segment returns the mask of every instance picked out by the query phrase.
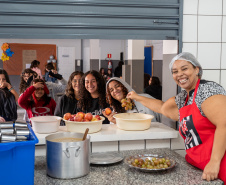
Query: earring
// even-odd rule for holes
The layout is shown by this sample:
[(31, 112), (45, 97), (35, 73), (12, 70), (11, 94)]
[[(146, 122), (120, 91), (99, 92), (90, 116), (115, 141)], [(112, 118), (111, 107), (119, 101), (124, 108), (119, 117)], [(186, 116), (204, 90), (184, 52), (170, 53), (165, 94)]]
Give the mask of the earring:
[(198, 74), (195, 75), (198, 76)]

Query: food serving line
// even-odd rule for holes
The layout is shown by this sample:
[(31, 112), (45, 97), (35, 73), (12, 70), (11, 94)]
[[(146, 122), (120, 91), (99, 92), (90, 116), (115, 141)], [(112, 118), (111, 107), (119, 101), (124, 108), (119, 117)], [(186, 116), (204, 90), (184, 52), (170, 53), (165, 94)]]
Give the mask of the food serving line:
[(175, 152), (169, 149), (150, 149), (146, 150), (135, 150), (121, 151), (120, 153), (123, 157), (132, 156), (138, 154), (146, 154), (144, 153), (153, 154), (157, 154), (165, 156), (175, 160), (176, 164), (174, 168), (167, 170), (163, 171), (149, 172), (145, 172), (128, 167), (123, 161), (121, 162), (109, 165), (90, 165), (90, 172), (85, 176), (79, 178), (73, 179), (60, 179), (52, 178), (46, 175), (46, 161), (45, 156), (39, 156), (35, 157), (35, 173), (34, 184), (71, 184), (69, 185), (78, 184), (115, 184), (119, 185), (122, 184), (124, 185), (129, 184), (178, 184), (223, 184), (222, 180), (216, 180), (209, 182), (201, 180), (202, 171), (192, 166), (186, 162), (184, 158)]
[[(152, 122), (149, 129), (140, 131), (133, 131), (121, 130), (114, 124), (103, 124), (101, 130), (95, 133), (89, 133), (85, 142), (90, 142), (90, 148), (91, 156), (88, 155), (89, 147), (84, 143), (79, 142), (75, 149), (68, 148), (68, 151), (63, 149), (68, 144), (54, 144), (49, 141), (49, 137), (59, 137), (56, 135), (65, 135), (67, 137), (72, 133), (67, 131), (67, 126), (61, 126), (58, 131), (52, 135), (35, 133), (40, 142), (35, 145), (35, 167), (34, 184), (212, 184), (213, 182), (202, 181), (201, 179), (202, 171), (192, 166), (186, 162), (184, 158), (171, 149), (172, 140), (178, 138), (178, 131), (175, 130), (159, 122)], [(140, 167), (133, 166), (131, 163), (138, 153), (139, 156), (145, 154), (159, 158), (165, 157), (171, 161), (171, 166), (167, 168), (151, 169), (143, 169)], [(55, 152), (53, 148), (58, 148), (62, 148), (62, 152), (72, 161), (66, 165), (61, 153)], [(59, 163), (61, 167), (59, 168), (53, 158), (55, 156), (60, 159)], [(71, 175), (77, 178), (67, 178), (71, 171), (77, 171), (77, 173), (72, 173)], [(223, 184), (222, 180), (215, 180), (213, 184)], [(79, 164), (75, 168), (73, 164)], [(81, 147), (80, 155), (78, 149)], [(81, 155), (78, 158), (73, 156)], [(82, 135), (80, 133), (79, 139)], [(48, 151), (46, 154), (46, 147)], [(68, 172), (62, 171), (64, 169)], [(87, 161), (89, 157), (89, 163)]]
[[(39, 144), (36, 144), (35, 173), (35, 184), (59, 184), (63, 183), (74, 184), (152, 184), (196, 184), (211, 184), (212, 182), (201, 181), (201, 177), (202, 171), (188, 164), (183, 157), (172, 150), (170, 150), (172, 139), (178, 138), (178, 131), (175, 130), (159, 122), (152, 122), (150, 127), (148, 130), (140, 131), (127, 131), (119, 129), (115, 124), (103, 124), (102, 128), (99, 132), (90, 134), (91, 150), (92, 154), (98, 152), (106, 152), (106, 160), (107, 165), (103, 164), (98, 165), (96, 164), (91, 164), (90, 171), (88, 174), (82, 177), (74, 179), (56, 179), (46, 175), (46, 157), (41, 155), (45, 155), (45, 137), (50, 134), (36, 134), (39, 140)], [(156, 154), (169, 157), (169, 158), (174, 160), (176, 164), (172, 169), (153, 172), (152, 170), (150, 173), (141, 171), (130, 167), (124, 161), (126, 157), (135, 155), (136, 154)], [(111, 156), (113, 154), (119, 154), (124, 158), (117, 163), (108, 162), (113, 159), (107, 156)], [(67, 132), (66, 126), (61, 126), (58, 133), (63, 133)], [(213, 182), (216, 184), (222, 184), (222, 181), (218, 180)]]
[[(171, 144), (172, 140), (178, 138), (178, 131), (175, 130), (161, 123), (157, 122), (152, 122), (150, 128), (146, 130), (142, 131), (127, 131), (119, 129), (115, 124), (102, 124), (102, 128), (99, 132), (90, 134), (91, 149), (92, 153), (99, 152), (118, 151), (139, 149), (162, 148), (171, 148)], [(45, 137), (51, 134), (43, 134), (35, 133), (40, 142), (36, 146), (35, 151), (35, 155), (38, 156), (46, 155)], [(60, 126), (59, 131), (55, 133), (67, 132), (66, 126)]]
[[(184, 158), (171, 149), (172, 141), (178, 137), (178, 132), (161, 123), (153, 122), (149, 129), (141, 131), (128, 131), (119, 129), (116, 125), (111, 124), (103, 125), (100, 131), (96, 133), (92, 133), (85, 137), (83, 133), (68, 132), (66, 126), (60, 127), (57, 132), (45, 134), (35, 133), (31, 127), (27, 125), (29, 132), (29, 136), (27, 136), (27, 141), (17, 142), (19, 141), (2, 143), (0, 149), (1, 163), (6, 170), (1, 177), (3, 184), (29, 184), (213, 184), (224, 184), (220, 179), (213, 182), (202, 181), (201, 178), (202, 171), (192, 166), (186, 162)], [(154, 163), (154, 160), (164, 159), (172, 164), (163, 163), (169, 167), (163, 167), (156, 164), (150, 169), (146, 163), (145, 169), (138, 164), (133, 163), (141, 159), (142, 157), (145, 162), (147, 158)], [(72, 142), (53, 141), (53, 140), (62, 138), (75, 139), (77, 140)], [(17, 178), (9, 178), (8, 170)], [(12, 125), (17, 127), (17, 123)], [(47, 152), (43, 149), (47, 147)], [(79, 140), (83, 137), (83, 141)]]

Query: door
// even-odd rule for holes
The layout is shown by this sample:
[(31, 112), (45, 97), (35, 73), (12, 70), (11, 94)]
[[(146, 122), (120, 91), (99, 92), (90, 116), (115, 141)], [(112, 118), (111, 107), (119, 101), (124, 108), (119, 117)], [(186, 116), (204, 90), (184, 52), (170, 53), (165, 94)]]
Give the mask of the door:
[(147, 46), (149, 47), (144, 47), (144, 57), (145, 55), (144, 64), (144, 73), (146, 73), (150, 75), (151, 77), (152, 75), (153, 68), (152, 65), (153, 67), (152, 52), (152, 46)]

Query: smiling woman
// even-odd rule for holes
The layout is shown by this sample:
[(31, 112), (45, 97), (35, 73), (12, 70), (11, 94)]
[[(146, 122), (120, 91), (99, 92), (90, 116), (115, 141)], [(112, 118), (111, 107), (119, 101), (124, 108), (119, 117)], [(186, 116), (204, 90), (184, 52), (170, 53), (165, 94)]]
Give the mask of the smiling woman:
[(202, 78), (202, 67), (195, 57), (189, 53), (185, 52), (179, 54), (173, 58), (169, 66), (174, 80), (183, 90), (175, 97), (171, 98), (165, 102), (142, 97), (133, 92), (129, 92), (128, 97), (140, 102), (147, 107), (160, 113), (161, 113), (170, 118), (180, 122), (179, 129), (180, 134), (184, 140), (185, 143), (186, 153), (185, 159), (191, 164), (203, 170), (202, 178), (210, 181), (219, 178), (226, 183), (226, 118), (225, 109), (226, 111), (226, 92), (223, 87), (216, 83), (200, 79)]
[[(152, 121), (160, 121), (160, 117), (158, 113), (156, 113), (153, 111), (144, 106), (140, 103), (135, 101), (132, 103), (134, 105), (130, 108), (133, 110), (125, 110), (124, 106), (123, 108), (122, 105), (122, 100), (125, 99), (129, 91), (133, 90), (130, 86), (129, 84), (128, 84), (123, 80), (117, 77), (114, 77), (109, 80), (108, 81), (106, 85), (106, 91), (107, 101), (110, 105), (113, 110), (113, 112), (109, 115), (106, 114), (106, 112), (103, 112), (106, 117), (113, 123), (116, 123), (116, 121), (114, 117), (113, 117), (115, 113), (127, 113), (138, 112), (153, 115), (154, 117)], [(154, 98), (147, 94), (141, 94), (141, 95), (147, 97), (152, 98)]]
[[(77, 104), (79, 97), (80, 82), (83, 75), (83, 72), (79, 71), (74, 71), (70, 76), (67, 85), (65, 93), (60, 99), (57, 104), (56, 111), (55, 109), (54, 115), (57, 116), (64, 117), (64, 114), (68, 113), (72, 114), (76, 114), (78, 112), (77, 109)], [(65, 125), (64, 121), (61, 121), (61, 125)]]
[[(83, 75), (81, 83), (81, 87), (79, 91), (79, 96), (78, 107), (79, 111), (87, 113), (89, 112), (93, 114), (94, 115), (98, 115), (103, 116), (102, 111), (103, 110), (108, 107), (108, 105), (106, 101), (105, 82), (104, 78), (103, 77), (98, 71), (92, 70), (87, 72)], [(109, 123), (108, 119), (105, 119), (104, 124), (108, 124)]]

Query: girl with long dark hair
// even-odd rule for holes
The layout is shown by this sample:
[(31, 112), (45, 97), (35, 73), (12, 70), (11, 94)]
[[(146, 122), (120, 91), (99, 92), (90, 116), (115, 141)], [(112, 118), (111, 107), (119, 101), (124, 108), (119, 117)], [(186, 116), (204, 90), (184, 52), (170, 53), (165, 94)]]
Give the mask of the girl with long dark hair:
[[(80, 111), (87, 113), (89, 112), (93, 114), (94, 115), (103, 115), (102, 112), (108, 105), (106, 101), (106, 92), (105, 81), (102, 75), (98, 72), (94, 70), (92, 70), (85, 73), (82, 78), (80, 91), (79, 92), (79, 96), (78, 107)], [(106, 119), (103, 123), (108, 123), (110, 122)]]
[[(54, 115), (57, 116), (63, 117), (65, 113), (77, 114), (77, 104), (79, 97), (80, 82), (83, 75), (83, 72), (79, 71), (76, 71), (72, 73), (69, 78), (65, 92), (65, 93), (60, 99), (57, 105)], [(62, 122), (61, 124), (63, 124)]]
[(32, 70), (29, 68), (26, 69), (25, 68), (21, 75), (20, 87), (19, 88), (20, 94), (21, 94), (30, 86), (30, 82), (34, 79), (37, 78), (37, 73)]
[(17, 118), (17, 107), (16, 102), (18, 98), (18, 94), (17, 93), (12, 86), (10, 82), (8, 74), (4, 69), (0, 69), (0, 122), (9, 121), (15, 121)]
[[(116, 123), (116, 119), (112, 116), (117, 113), (126, 113), (139, 112), (152, 115), (155, 117), (151, 120), (154, 121), (160, 121), (160, 116), (159, 114), (152, 111), (141, 104), (142, 103), (136, 102), (134, 100), (133, 105), (131, 110), (125, 110), (124, 106), (123, 108), (122, 105), (121, 100), (126, 98), (127, 95), (132, 89), (129, 84), (128, 84), (123, 80), (117, 77), (114, 77), (109, 80), (108, 81), (106, 87), (106, 93), (107, 103), (109, 103), (111, 108), (113, 109), (113, 111), (110, 115), (106, 115), (104, 111), (103, 110), (103, 114), (107, 117), (110, 122), (115, 123)], [(147, 94), (141, 94), (141, 95), (146, 97), (153, 98)]]
[(40, 66), (40, 62), (37, 60), (33, 60), (31, 63), (30, 69), (31, 69), (35, 72), (37, 73), (38, 77), (38, 78), (43, 79), (41, 71), (42, 70), (38, 67)]
[(149, 81), (149, 86), (145, 88), (144, 92), (152, 96), (157, 99), (162, 100), (162, 87), (160, 81), (158, 77), (152, 76)]
[(25, 90), (23, 94), (19, 97), (18, 102), (20, 106), (26, 110), (29, 118), (37, 116), (39, 116), (54, 115), (55, 108), (56, 106), (56, 102), (52, 98), (47, 96), (48, 92), (49, 92), (47, 87), (42, 79), (34, 79), (31, 84), (32, 84), (30, 87)]

